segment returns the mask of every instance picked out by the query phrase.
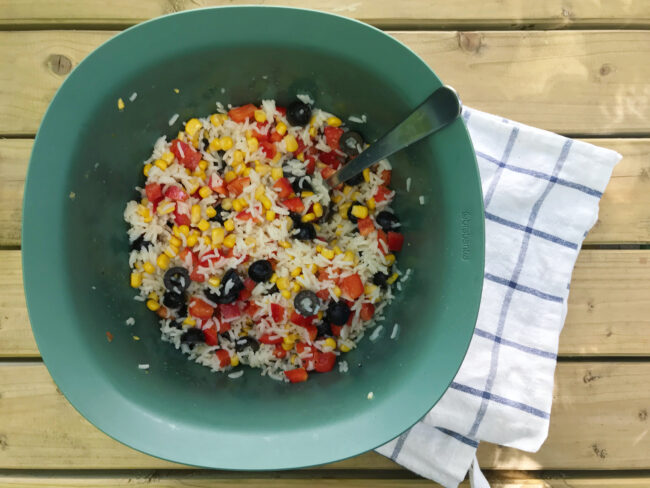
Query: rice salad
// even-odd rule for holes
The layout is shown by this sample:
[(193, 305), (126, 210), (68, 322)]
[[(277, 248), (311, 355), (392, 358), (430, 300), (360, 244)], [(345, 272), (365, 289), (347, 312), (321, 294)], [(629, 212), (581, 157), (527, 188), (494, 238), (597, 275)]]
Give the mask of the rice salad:
[(284, 108), (269, 100), (228, 109), (217, 103), (218, 111), (208, 117), (189, 119), (173, 141), (160, 137), (143, 166), (145, 185), (136, 188), (141, 197), (127, 203), (123, 218), (128, 222), (130, 285), (139, 291), (135, 298), (159, 316), (162, 340), (172, 344), (194, 361), (235, 378), (232, 369), (243, 363), (278, 381), (304, 382), (312, 371), (323, 373), (333, 370), (339, 356), (353, 349), (393, 297), (392, 286), (399, 277), (395, 253), (404, 245), (399, 221), (390, 207), (395, 194), (390, 188), (391, 166), (385, 159), (332, 191), (324, 180), (367, 147), (360, 133), (347, 129), (339, 117), (311, 106), (312, 101), (303, 97)]

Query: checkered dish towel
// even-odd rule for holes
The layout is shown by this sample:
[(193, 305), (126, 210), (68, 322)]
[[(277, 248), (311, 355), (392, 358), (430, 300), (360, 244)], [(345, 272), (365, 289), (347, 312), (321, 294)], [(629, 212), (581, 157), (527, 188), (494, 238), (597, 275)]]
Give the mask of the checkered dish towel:
[(475, 461), (475, 452), (480, 440), (529, 451), (537, 451), (547, 437), (559, 336), (565, 320), (571, 275), (582, 241), (597, 219), (599, 201), (614, 167), (621, 157), (618, 153), (474, 110), (465, 108), (463, 114), (476, 152), (484, 196), (486, 247), (483, 293), (475, 331), (466, 358), (450, 387), (435, 407), (415, 426), (376, 451), (417, 473), (449, 487), (457, 487), (471, 467), (470, 479), (476, 487), (488, 486)]

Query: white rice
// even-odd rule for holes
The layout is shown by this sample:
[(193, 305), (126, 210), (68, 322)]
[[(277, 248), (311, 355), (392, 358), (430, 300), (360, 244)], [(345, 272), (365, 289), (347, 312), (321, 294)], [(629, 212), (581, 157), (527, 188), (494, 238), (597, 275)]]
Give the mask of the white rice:
[(148, 370), (150, 366), (149, 364), (139, 364), (138, 367), (141, 370)]
[(349, 116), (348, 119), (349, 121), (360, 124), (363, 124), (367, 122), (367, 116), (364, 114), (362, 114), (361, 117), (354, 116)]
[(306, 94), (297, 94), (297, 98), (302, 102), (308, 105), (312, 105), (314, 104), (314, 100), (310, 95), (305, 93)]
[(406, 191), (409, 192), (410, 192), (411, 185), (412, 181), (411, 177), (408, 177), (406, 181)]
[(130, 317), (126, 319), (125, 324), (128, 326), (133, 326), (135, 323), (135, 319), (132, 317)]
[(244, 372), (243, 370), (241, 370), (228, 374), (228, 377), (232, 379), (236, 379), (242, 376), (243, 376)]
[(134, 102), (136, 99), (138, 95), (137, 96), (137, 92), (133, 92), (129, 97), (129, 101), (132, 102)]
[(425, 197), (422, 195), (419, 196), (419, 201), (420, 205), (425, 205)]
[(400, 329), (398, 323), (395, 323), (392, 330), (390, 337), (390, 339), (395, 340), (398, 338)]
[(168, 124), (170, 127), (174, 125), (179, 117), (179, 115), (178, 113), (174, 113), (170, 119), (169, 118)]

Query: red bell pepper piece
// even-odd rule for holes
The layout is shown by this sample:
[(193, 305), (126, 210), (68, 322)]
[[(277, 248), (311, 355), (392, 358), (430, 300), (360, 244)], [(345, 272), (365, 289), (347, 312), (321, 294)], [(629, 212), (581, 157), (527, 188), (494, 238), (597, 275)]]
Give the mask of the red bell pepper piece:
[(279, 198), (284, 199), (288, 198), (293, 192), (292, 186), (288, 179), (284, 177), (280, 178), (274, 183), (273, 188), (277, 190)]
[(305, 170), (308, 175), (312, 175), (314, 173), (316, 165), (315, 160), (315, 159), (311, 156), (305, 159), (306, 166)]
[(294, 311), (293, 311), (290, 317), (290, 322), (302, 327), (306, 327), (311, 325), (317, 316), (315, 315), (309, 317), (305, 317), (301, 315)]
[(177, 208), (175, 208), (174, 211), (174, 220), (177, 226), (185, 225), (190, 226), (191, 224), (191, 220), (189, 215), (179, 213)]
[(240, 292), (238, 298), (239, 301), (244, 301), (248, 300), (251, 296), (252, 295), (250, 291), (244, 288)]
[(372, 221), (369, 217), (366, 218), (360, 219), (359, 218), (357, 223), (359, 231), (362, 236), (366, 236), (370, 234), (375, 228), (375, 227)]
[(224, 181), (220, 176), (215, 173), (213, 173), (209, 179), (208, 186), (214, 191), (222, 195), (227, 195), (226, 185), (225, 187)]
[(181, 164), (192, 171), (194, 171), (198, 165), (199, 162), (202, 158), (200, 152), (196, 151), (193, 147), (178, 139), (172, 141), (170, 148), (170, 151), (174, 154)]
[(276, 111), (280, 113), (283, 117), (286, 116), (287, 109), (285, 108), (287, 107), (277, 106), (276, 107)]
[(333, 335), (337, 337), (340, 336), (341, 331), (343, 327), (344, 326), (340, 326), (332, 324), (331, 327), (331, 328)]
[(283, 342), (283, 338), (279, 336), (278, 335), (265, 333), (258, 339), (259, 342), (265, 344), (277, 345), (282, 343)]
[(276, 155), (277, 151), (277, 149), (274, 142), (263, 141), (259, 141), (259, 146), (262, 150), (266, 156), (267, 158), (271, 159)]
[(281, 359), (285, 357), (286, 357), (287, 351), (284, 350), (280, 344), (277, 344), (275, 348), (273, 353), (276, 358)]
[(327, 166), (321, 170), (321, 175), (323, 179), (326, 179), (333, 175), (335, 172), (335, 170), (331, 167)]
[(189, 314), (194, 317), (201, 319), (206, 320), (211, 318), (214, 312), (214, 308), (200, 298), (192, 297), (190, 300)]
[(303, 327), (307, 330), (310, 339), (310, 343), (312, 343), (316, 340), (318, 333), (317, 327), (315, 325), (309, 324)]
[(181, 187), (175, 185), (169, 187), (164, 193), (165, 197), (175, 201), (185, 201), (190, 197)]
[(215, 350), (215, 354), (219, 360), (220, 368), (224, 368), (230, 365), (230, 355), (227, 351), (223, 349)]
[(378, 248), (382, 253), (384, 255), (388, 254), (389, 247), (388, 246), (387, 236), (385, 232), (381, 229), (377, 229), (378, 237)]
[(314, 363), (314, 368), (317, 372), (324, 373), (328, 372), (332, 370), (336, 361), (336, 355), (332, 352), (324, 352), (316, 351)]
[(241, 211), (238, 213), (237, 213), (235, 217), (236, 219), (245, 221), (250, 220), (253, 218), (250, 212), (246, 210), (245, 211)]
[(227, 322), (218, 322), (218, 332), (221, 334), (226, 332), (230, 330), (231, 328), (231, 324)]
[(327, 145), (334, 150), (339, 150), (340, 148), (339, 142), (341, 137), (343, 133), (343, 129), (330, 126), (324, 128), (324, 133), (326, 140)]
[(150, 183), (145, 186), (145, 191), (147, 199), (152, 203), (157, 204), (163, 197), (162, 189), (162, 185), (158, 183)]
[(363, 303), (362, 306), (360, 313), (360, 318), (365, 321), (367, 321), (371, 320), (374, 315), (375, 310), (375, 306), (373, 304), (369, 303)]
[(339, 286), (343, 294), (347, 297), (353, 300), (357, 298), (362, 295), (364, 291), (364, 287), (361, 279), (358, 274), (354, 274), (340, 280)]
[(249, 301), (244, 308), (244, 313), (250, 317), (253, 318), (258, 312), (262, 308), (252, 301)]
[(330, 294), (328, 290), (324, 289), (317, 292), (316, 294), (319, 298), (319, 299), (325, 303), (326, 302), (330, 299)]
[(218, 333), (217, 329), (215, 325), (213, 325), (209, 328), (203, 330), (204, 335), (206, 344), (212, 346), (214, 346), (218, 345)]
[(300, 197), (295, 197), (290, 199), (282, 200), (281, 203), (292, 212), (301, 213), (306, 209), (303, 202)]
[(388, 247), (390, 251), (400, 251), (402, 248), (404, 240), (404, 235), (400, 233), (389, 231), (387, 237)]
[(390, 185), (392, 176), (392, 171), (390, 170), (383, 170), (381, 174), (381, 178), (385, 186), (387, 187)]
[(223, 304), (219, 306), (219, 310), (221, 315), (221, 322), (230, 322), (238, 318), (242, 315), (241, 311), (236, 304)]
[(248, 291), (252, 291), (255, 287), (257, 284), (255, 281), (248, 277), (244, 280), (244, 286)]
[(282, 140), (284, 136), (280, 134), (276, 131), (275, 130), (270, 134), (269, 139), (269, 141), (272, 142), (278, 142)]
[(341, 162), (339, 158), (334, 151), (329, 152), (321, 152), (318, 157), (319, 160), (325, 164), (332, 166), (335, 170), (340, 166)]
[(250, 178), (246, 177), (239, 177), (227, 184), (227, 188), (228, 192), (237, 196), (241, 194), (246, 186), (250, 185)]
[(228, 111), (229, 118), (235, 122), (239, 123), (243, 123), (248, 119), (253, 117), (254, 113), (257, 109), (256, 105), (251, 104), (247, 104), (247, 105), (236, 107)]
[(285, 375), (291, 383), (295, 383), (302, 382), (306, 381), (308, 378), (308, 374), (305, 368), (296, 368), (296, 369), (285, 371), (284, 372)]
[(383, 201), (388, 200), (391, 198), (391, 190), (390, 190), (384, 186), (379, 186), (377, 191), (374, 196), (376, 202), (378, 203)]
[(285, 311), (284, 307), (278, 304), (272, 303), (271, 304), (271, 312), (273, 321), (277, 323), (281, 323), (284, 319), (285, 315)]

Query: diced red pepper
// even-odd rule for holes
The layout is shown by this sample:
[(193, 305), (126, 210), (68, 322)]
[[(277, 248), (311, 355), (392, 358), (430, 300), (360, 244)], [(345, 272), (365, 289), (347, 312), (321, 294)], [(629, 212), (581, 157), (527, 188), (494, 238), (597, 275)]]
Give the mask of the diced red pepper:
[(381, 178), (385, 186), (387, 187), (390, 185), (392, 176), (392, 171), (390, 170), (383, 170), (381, 174)]
[(252, 291), (255, 287), (257, 284), (256, 282), (249, 277), (247, 277), (244, 281), (244, 286), (246, 290)]
[(366, 236), (370, 234), (375, 228), (373, 223), (371, 219), (368, 217), (362, 219), (358, 219), (357, 223), (359, 231), (362, 236)]
[(239, 123), (243, 123), (248, 119), (253, 117), (254, 113), (257, 109), (256, 105), (250, 104), (234, 108), (228, 111), (229, 118), (235, 122)]
[(281, 203), (292, 212), (301, 213), (305, 210), (304, 204), (300, 197), (295, 197), (290, 199), (282, 200)]
[(227, 190), (223, 180), (220, 176), (215, 173), (213, 173), (210, 178), (208, 185), (212, 190), (222, 195), (227, 195)]
[(312, 324), (317, 316), (315, 315), (309, 317), (305, 317), (301, 315), (294, 311), (290, 315), (290, 322), (302, 327), (306, 327)]
[(190, 300), (189, 314), (194, 317), (206, 320), (211, 318), (214, 312), (214, 308), (200, 298), (192, 297)]
[(152, 203), (157, 204), (163, 197), (162, 189), (162, 185), (158, 183), (150, 183), (145, 186), (145, 191), (147, 199)]
[(205, 275), (202, 273), (200, 273), (198, 269), (194, 269), (190, 274), (190, 279), (193, 281), (200, 283), (204, 282), (206, 279)]
[(324, 289), (317, 292), (316, 294), (319, 298), (321, 301), (326, 302), (330, 299), (330, 294), (328, 290)]
[[(257, 130), (253, 130), (252, 132), (254, 137), (258, 140), (258, 142), (268, 141), (269, 136), (269, 132), (267, 131), (266, 133), (258, 132)], [(258, 129), (263, 130), (263, 128), (267, 125), (264, 123), (258, 123), (256, 124), (258, 128)]]
[(371, 320), (374, 315), (375, 310), (375, 306), (373, 304), (369, 303), (363, 303), (362, 306), (360, 313), (360, 318), (365, 321), (367, 321)]
[(284, 341), (282, 337), (275, 334), (271, 334), (265, 333), (258, 339), (259, 342), (264, 344), (268, 344), (275, 345), (280, 344)]
[(317, 372), (324, 373), (328, 372), (332, 370), (336, 361), (336, 355), (332, 352), (324, 352), (316, 351), (314, 364), (314, 368)]
[(274, 183), (273, 188), (277, 190), (279, 198), (284, 199), (288, 198), (293, 192), (292, 186), (288, 179), (284, 177), (280, 178)]
[(243, 301), (244, 301), (248, 300), (251, 296), (252, 295), (250, 291), (245, 288), (241, 290), (238, 297), (238, 300)]
[(236, 219), (245, 221), (250, 220), (253, 218), (250, 212), (248, 211), (239, 211), (241, 212), (237, 213), (235, 217)]
[(298, 144), (298, 148), (294, 151), (293, 152), (294, 155), (298, 155), (303, 152), (306, 147), (301, 137), (297, 139)]
[(344, 326), (340, 326), (332, 324), (331, 326), (332, 334), (337, 337), (340, 336), (341, 331), (343, 327)]
[(230, 359), (230, 355), (227, 350), (221, 349), (220, 349), (215, 351), (216, 356), (219, 360), (220, 368), (224, 368), (230, 365), (231, 361)]
[(261, 308), (261, 307), (252, 301), (248, 301), (244, 309), (244, 313), (250, 317), (253, 318)]
[(389, 200), (391, 196), (391, 190), (390, 190), (384, 186), (379, 186), (377, 191), (374, 196), (376, 202), (378, 203), (387, 200)]
[(281, 359), (285, 357), (286, 357), (287, 351), (284, 350), (280, 344), (277, 344), (275, 348), (273, 353), (276, 358)]
[(308, 378), (308, 374), (305, 368), (296, 368), (296, 369), (285, 371), (284, 372), (285, 375), (291, 383), (295, 383), (302, 382), (306, 381)]
[(241, 311), (236, 304), (223, 304), (219, 306), (219, 310), (221, 315), (221, 322), (230, 322), (240, 317), (241, 317)]
[(400, 233), (389, 231), (387, 237), (388, 247), (390, 251), (400, 251), (402, 248), (404, 240), (404, 235)]
[(181, 252), (180, 250), (179, 256), (180, 260), (184, 263), (186, 262), (186, 258), (188, 254), (191, 256), (191, 266), (192, 268), (196, 267), (199, 263), (199, 259), (196, 253), (187, 248), (184, 248)]
[(327, 166), (321, 170), (321, 175), (323, 179), (326, 179), (333, 175), (336, 171), (331, 167)]
[(344, 131), (340, 128), (330, 126), (326, 126), (324, 130), (324, 134), (326, 139), (327, 145), (334, 150), (339, 150), (340, 148), (339, 142), (342, 135)]
[(269, 137), (269, 141), (272, 142), (278, 142), (282, 140), (284, 136), (280, 134), (276, 131), (272, 131)]
[(184, 166), (192, 171), (194, 171), (202, 157), (200, 152), (196, 151), (193, 147), (182, 141), (176, 139), (171, 142), (170, 150), (180, 162)]
[(259, 144), (260, 147), (266, 156), (267, 158), (272, 159), (276, 154), (277, 153), (277, 149), (274, 142), (262, 141), (260, 141)]
[(177, 226), (186, 225), (188, 226), (191, 225), (191, 220), (189, 215), (179, 213), (177, 208), (175, 208), (174, 211), (174, 220)]
[(310, 324), (303, 327), (307, 330), (307, 331), (311, 342), (315, 341), (317, 337), (318, 333), (317, 327), (314, 325)]
[(348, 298), (353, 300), (357, 298), (362, 295), (364, 291), (364, 287), (361, 279), (358, 274), (354, 274), (344, 278), (340, 280), (339, 286), (343, 294)]
[(228, 192), (237, 196), (241, 194), (246, 186), (250, 185), (250, 178), (246, 177), (239, 177), (227, 184), (227, 188)]
[(198, 266), (203, 267), (210, 267), (213, 263), (218, 262), (221, 258), (221, 256), (217, 250), (211, 250), (203, 255), (200, 259)]
[(282, 323), (280, 322), (284, 321), (285, 311), (284, 307), (280, 305), (275, 303), (271, 303), (271, 312), (273, 321), (277, 323)]
[(210, 328), (203, 330), (204, 335), (206, 344), (211, 346), (215, 346), (218, 345), (218, 333), (217, 329), (215, 325), (212, 325)]
[(316, 163), (314, 158), (310, 156), (310, 157), (306, 158), (305, 162), (306, 166), (305, 170), (308, 175), (312, 175), (315, 171)]
[(277, 106), (276, 107), (276, 111), (280, 113), (283, 117), (286, 116), (287, 109), (285, 108), (287, 107)]
[(315, 349), (313, 346), (306, 344), (302, 342), (297, 342), (295, 346), (297, 353), (302, 357), (303, 361), (313, 358), (314, 353)]
[(164, 193), (165, 197), (175, 201), (185, 201), (190, 197), (181, 187), (175, 185), (169, 187)]
[(218, 322), (218, 332), (221, 334), (226, 332), (230, 330), (231, 328), (231, 324), (227, 322), (223, 322), (222, 321)]
[(377, 229), (378, 237), (378, 248), (382, 253), (384, 255), (388, 254), (388, 245), (387, 236), (385, 232), (381, 229)]
[(321, 152), (318, 157), (319, 160), (325, 164), (332, 166), (335, 170), (340, 166), (341, 162), (339, 158), (334, 151), (329, 152)]

